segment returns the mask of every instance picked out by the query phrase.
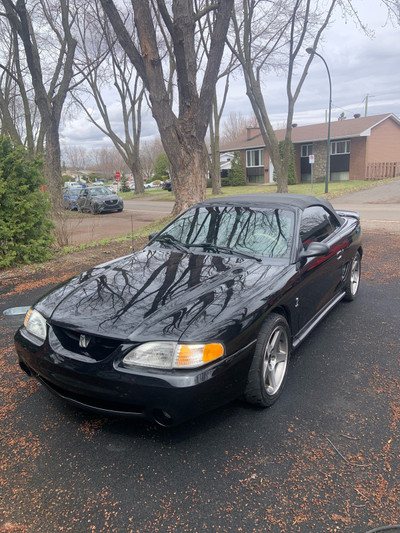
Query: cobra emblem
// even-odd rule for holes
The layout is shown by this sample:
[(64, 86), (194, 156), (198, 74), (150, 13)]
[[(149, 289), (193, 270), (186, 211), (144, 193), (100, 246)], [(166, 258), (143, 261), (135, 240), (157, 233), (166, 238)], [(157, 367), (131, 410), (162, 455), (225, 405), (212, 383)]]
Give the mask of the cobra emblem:
[(83, 334), (81, 334), (79, 338), (79, 347), (83, 348), (87, 348), (91, 340), (91, 337)]

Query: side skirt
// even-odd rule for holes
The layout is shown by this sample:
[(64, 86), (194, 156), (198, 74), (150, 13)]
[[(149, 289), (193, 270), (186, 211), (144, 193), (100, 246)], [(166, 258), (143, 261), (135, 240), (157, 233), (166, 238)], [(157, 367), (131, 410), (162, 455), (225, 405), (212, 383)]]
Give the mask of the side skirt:
[(299, 345), (307, 336), (338, 303), (342, 300), (346, 293), (343, 291), (336, 296), (305, 325), (292, 339), (292, 345), (293, 349), (297, 348)]

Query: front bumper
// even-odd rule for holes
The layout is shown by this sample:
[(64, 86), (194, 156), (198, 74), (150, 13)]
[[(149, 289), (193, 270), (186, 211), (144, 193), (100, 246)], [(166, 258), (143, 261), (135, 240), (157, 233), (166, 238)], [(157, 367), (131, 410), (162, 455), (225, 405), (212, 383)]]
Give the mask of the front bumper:
[(15, 335), (15, 344), (20, 366), (27, 374), (36, 378), (52, 393), (74, 405), (100, 413), (110, 415), (144, 418), (164, 426), (172, 426), (226, 403), (239, 396), (244, 390), (254, 348), (252, 344), (230, 356), (200, 369), (164, 371), (140, 368), (132, 369), (123, 368), (120, 364), (124, 347), (118, 350), (102, 361), (85, 361), (75, 354), (67, 354), (65, 350), (55, 350), (52, 342), (48, 340), (41, 346), (37, 346), (34, 339), (22, 326)]
[(110, 205), (106, 203), (104, 203), (98, 204), (98, 210), (100, 213), (107, 212), (112, 212), (119, 211), (123, 210), (123, 202), (117, 202), (119, 203), (114, 203)]

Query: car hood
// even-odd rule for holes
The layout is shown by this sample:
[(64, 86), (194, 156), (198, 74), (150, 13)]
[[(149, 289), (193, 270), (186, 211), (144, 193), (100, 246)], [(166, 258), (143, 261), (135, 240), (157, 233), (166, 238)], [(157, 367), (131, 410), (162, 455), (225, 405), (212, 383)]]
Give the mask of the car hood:
[(119, 199), (119, 196), (116, 194), (107, 194), (103, 195), (97, 195), (92, 197), (92, 199), (105, 201), (106, 200), (112, 200)]
[(237, 316), (241, 323), (252, 316), (267, 299), (270, 285), (276, 285), (276, 278), (281, 277), (288, 265), (272, 265), (238, 257), (196, 253), (191, 254), (148, 248), (139, 252), (99, 266), (61, 285), (38, 302), (35, 306), (50, 322), (79, 331), (102, 336), (134, 341), (158, 340), (165, 339), (200, 341), (206, 335), (215, 339), (221, 338), (225, 330), (238, 327)]

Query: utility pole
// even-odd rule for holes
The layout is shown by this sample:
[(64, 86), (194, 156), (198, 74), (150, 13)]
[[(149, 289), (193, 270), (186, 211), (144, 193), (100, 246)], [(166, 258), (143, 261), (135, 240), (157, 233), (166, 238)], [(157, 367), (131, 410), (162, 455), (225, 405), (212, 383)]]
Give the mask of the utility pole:
[(367, 94), (364, 100), (365, 102), (365, 117), (369, 116), (368, 115), (368, 103), (369, 97), (374, 97), (374, 95)]

